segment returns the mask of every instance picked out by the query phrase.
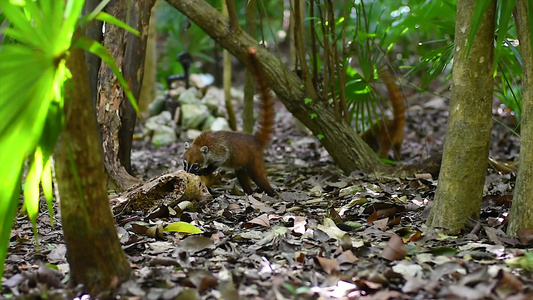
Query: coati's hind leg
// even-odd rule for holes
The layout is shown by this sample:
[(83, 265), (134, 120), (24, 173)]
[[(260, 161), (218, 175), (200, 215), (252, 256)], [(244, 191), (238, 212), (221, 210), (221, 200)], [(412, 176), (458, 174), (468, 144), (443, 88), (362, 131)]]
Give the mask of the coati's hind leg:
[(250, 177), (246, 168), (235, 169), (236, 176), (244, 192), (250, 195), (254, 193), (251, 187), (251, 182)]
[(270, 196), (275, 196), (276, 194), (275, 190), (272, 188), (270, 184), (266, 175), (264, 164), (261, 158), (257, 160), (255, 166), (249, 173), (250, 177), (256, 184), (260, 190), (265, 192)]

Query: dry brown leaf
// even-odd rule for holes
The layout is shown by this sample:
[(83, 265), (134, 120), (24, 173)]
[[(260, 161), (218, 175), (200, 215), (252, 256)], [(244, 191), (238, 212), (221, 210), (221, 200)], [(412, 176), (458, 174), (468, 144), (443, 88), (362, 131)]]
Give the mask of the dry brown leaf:
[(307, 217), (303, 216), (298, 216), (294, 217), (294, 223), (293, 232), (298, 234), (303, 235), (305, 232), (306, 231)]
[(374, 210), (371, 215), (367, 218), (367, 223), (371, 225), (378, 219), (377, 210), (374, 209)]
[(146, 231), (146, 235), (150, 237), (154, 237), (160, 239), (164, 239), (164, 233), (163, 235), (164, 229), (162, 224), (158, 224), (160, 225), (153, 226), (147, 229)]
[(339, 267), (339, 262), (336, 260), (334, 260), (322, 257), (316, 257), (316, 259), (322, 268), (326, 273), (330, 274)]
[(527, 246), (533, 244), (533, 228), (529, 228), (525, 229), (517, 230), (517, 236), (522, 244)]
[(134, 233), (141, 234), (146, 234), (148, 227), (146, 226), (135, 223), (134, 223), (130, 225), (132, 225), (132, 230)]
[(407, 255), (407, 251), (405, 246), (402, 240), (398, 235), (394, 234), (392, 234), (390, 239), (383, 251), (382, 253), (382, 257), (388, 260), (393, 261), (402, 259)]
[(296, 256), (295, 260), (300, 263), (303, 263), (305, 260), (306, 254), (302, 252), (299, 252)]
[(391, 220), (388, 224), (388, 226), (392, 228), (394, 226), (400, 224), (401, 218), (401, 216), (399, 216)]
[(418, 179), (432, 180), (433, 178), (431, 174), (429, 173), (422, 173), (418, 174), (415, 174), (415, 178)]
[(351, 250), (346, 250), (348, 251), (345, 251), (340, 255), (337, 257), (337, 262), (338, 260), (339, 264), (348, 263), (352, 263), (358, 260), (358, 259), (353, 253)]
[(197, 289), (197, 290), (201, 292), (210, 287), (215, 287), (218, 283), (217, 278), (214, 276), (209, 272), (205, 270), (193, 270), (186, 275), (188, 275), (188, 279)]
[(505, 271), (502, 269), (500, 269), (497, 276), (500, 279), (498, 283), (497, 289), (501, 289), (510, 290), (511, 293), (522, 291), (523, 287), (523, 283), (517, 277), (510, 273)]
[(245, 223), (244, 226), (246, 228), (250, 228), (257, 225), (265, 227), (270, 227), (270, 224), (269, 219), (267, 214), (263, 214)]
[(214, 242), (211, 238), (207, 237), (194, 235), (195, 236), (189, 236), (184, 239), (180, 241), (176, 248), (176, 251), (180, 252), (184, 251), (189, 252), (196, 252), (201, 251), (205, 249), (211, 249), (215, 248)]
[(420, 230), (419, 232), (418, 230), (414, 232), (409, 238), (406, 242), (412, 241), (416, 241), (422, 236)]
[(388, 223), (389, 219), (388, 218), (384, 218), (384, 219), (377, 220), (373, 222), (373, 225), (377, 227), (379, 229), (383, 231), (386, 230)]

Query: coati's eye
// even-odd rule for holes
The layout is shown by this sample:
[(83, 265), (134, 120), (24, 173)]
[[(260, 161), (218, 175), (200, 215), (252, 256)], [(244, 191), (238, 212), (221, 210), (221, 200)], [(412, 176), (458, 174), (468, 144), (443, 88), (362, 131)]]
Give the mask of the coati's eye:
[(189, 164), (188, 163), (186, 160), (183, 161), (184, 165), (184, 170), (189, 173), (193, 174), (197, 174), (200, 170), (200, 165), (199, 163)]
[(194, 174), (198, 174), (197, 173), (200, 169), (200, 165), (198, 163), (194, 163), (190, 168), (190, 172)]

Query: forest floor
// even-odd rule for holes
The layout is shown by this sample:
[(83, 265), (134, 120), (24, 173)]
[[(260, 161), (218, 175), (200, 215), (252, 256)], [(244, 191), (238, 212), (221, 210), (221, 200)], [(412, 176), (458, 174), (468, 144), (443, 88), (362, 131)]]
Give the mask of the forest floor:
[[(458, 236), (450, 236), (427, 229), (425, 223), (437, 184), (433, 179), (398, 178), (380, 179), (358, 172), (343, 174), (316, 139), (300, 128), (290, 114), (278, 103), (273, 139), (265, 154), (269, 178), (279, 192), (278, 198), (259, 195), (243, 196), (231, 172), (223, 173), (222, 183), (211, 189), (213, 198), (190, 210), (166, 210), (165, 214), (150, 218), (137, 215), (134, 222), (127, 221), (132, 215), (121, 215), (116, 221), (121, 242), (133, 269), (133, 276), (110, 298), (133, 299), (428, 299), (533, 299), (533, 258), (523, 255), (528, 249), (517, 239), (508, 237), (504, 232), (515, 180), (515, 174), (502, 174), (488, 168), (480, 221), (472, 220), (468, 229)], [(55, 226), (43, 206), (37, 225), (39, 233), (40, 252), (36, 252), (31, 223), (23, 215), (16, 219), (5, 267), (0, 298), (48, 299), (81, 298), (77, 288), (68, 287), (68, 265), (59, 215), (54, 216)], [(413, 163), (442, 150), (449, 101), (441, 96), (409, 98), (402, 163)], [(157, 148), (146, 141), (135, 141), (132, 160), (136, 174), (145, 179), (182, 168), (183, 142)], [(501, 161), (513, 161), (518, 157), (519, 140), (498, 123), (494, 122), (490, 156)], [(137, 229), (141, 226), (147, 227), (165, 226), (178, 221), (190, 222), (202, 230), (202, 234), (163, 233), (155, 236)], [(495, 104), (494, 113), (496, 119), (510, 121)]]

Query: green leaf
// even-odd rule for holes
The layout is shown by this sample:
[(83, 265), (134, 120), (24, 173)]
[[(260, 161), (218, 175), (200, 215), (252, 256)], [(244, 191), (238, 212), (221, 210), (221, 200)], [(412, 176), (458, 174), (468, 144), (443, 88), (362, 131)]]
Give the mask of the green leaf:
[(3, 273), (3, 268), (9, 237), (20, 195), (20, 182), (24, 161), (33, 156), (24, 187), (25, 206), (31, 218), (35, 220), (38, 212), (39, 182), (43, 182), (43, 190), (51, 207), (52, 190), (51, 185), (51, 172), (49, 155), (53, 150), (62, 123), (63, 103), (63, 86), (70, 73), (65, 66), (66, 52), (70, 46), (76, 23), (84, 3), (80, 0), (48, 1), (0, 1), (0, 11), (10, 25), (2, 31), (16, 41), (10, 45), (5, 43), (0, 46), (0, 121), (0, 164), (2, 168), (0, 175), (1, 196), (0, 203), (0, 266), (0, 278)]
[(104, 12), (99, 12), (95, 19), (105, 22), (109, 23), (129, 31), (137, 36), (140, 36), (140, 32), (134, 28), (130, 26), (118, 19)]
[(529, 270), (533, 270), (533, 252), (526, 252), (523, 256), (519, 256), (506, 260), (505, 263), (512, 267), (517, 268), (521, 268)]
[[(3, 220), (0, 223), (0, 279), (3, 275), (3, 270), (9, 242), (11, 229), (12, 228), (18, 203), (20, 192), (20, 183), (22, 172), (22, 168), (19, 166), (17, 174), (12, 174), (13, 177), (4, 181), (4, 175), (0, 176), (0, 184), (2, 192), (0, 196), (0, 220)], [(6, 155), (5, 149), (3, 140), (0, 144), (0, 152), (2, 156)], [(1, 167), (5, 168), (6, 167), (3, 163)]]
[(84, 15), (80, 20), (78, 25), (83, 26), (86, 22), (94, 20), (96, 17), (103, 9), (109, 2), (111, 0), (102, 0), (93, 11), (88, 14)]
[(184, 222), (175, 222), (170, 224), (164, 228), (164, 232), (173, 232), (186, 233), (195, 234), (204, 232), (197, 227), (191, 224)]
[[(4, 29), (5, 34), (14, 38), (20, 43), (37, 47), (48, 44), (43, 33), (39, 30), (35, 30), (35, 29), (31, 22), (25, 15), (23, 11), (20, 7), (14, 5), (9, 1), (0, 1), (0, 10), (2, 10), (6, 18), (14, 27)], [(31, 1), (27, 1), (26, 5), (30, 10), (35, 4)]]
[[(52, 160), (48, 159), (45, 164), (43, 170), (41, 177), (41, 183), (44, 195), (45, 195), (46, 203), (47, 201), (48, 212), (50, 216), (54, 215), (53, 210), (53, 200), (52, 177), (52, 170), (51, 166), (52, 164)], [(53, 227), (54, 225), (54, 218), (50, 218), (51, 224)]]
[(24, 187), (24, 196), (25, 198), (24, 205), (28, 214), (28, 215), (34, 226), (36, 226), (36, 217), (38, 213), (39, 203), (39, 184), (43, 168), (43, 159), (42, 152), (39, 146), (34, 153), (26, 179)]
[(512, 19), (513, 10), (516, 4), (516, 0), (507, 0), (505, 1), (498, 1), (498, 7), (500, 8), (499, 17), (499, 21), (497, 27), (497, 38), (495, 52), (495, 63), (498, 62), (501, 55), (501, 47), (502, 49), (504, 39), (507, 35), (509, 24)]
[(139, 108), (129, 86), (120, 71), (115, 61), (109, 51), (99, 43), (96, 41), (87, 37), (81, 37), (76, 41), (75, 48), (80, 48), (90, 52), (98, 56), (107, 63), (119, 81), (123, 88), (125, 93), (136, 112), (139, 117), (141, 114)]
[(427, 251), (426, 252), (430, 253), (436, 256), (439, 255), (453, 255), (457, 253), (457, 250), (453, 249), (455, 248), (447, 247), (436, 247), (438, 248), (433, 248)]
[(468, 39), (467, 50), (467, 55), (469, 54), (476, 34), (483, 17), (489, 5), (490, 1), (488, 0), (478, 0), (480, 1), (476, 1), (474, 9), (472, 16), (470, 27), (470, 34)]

